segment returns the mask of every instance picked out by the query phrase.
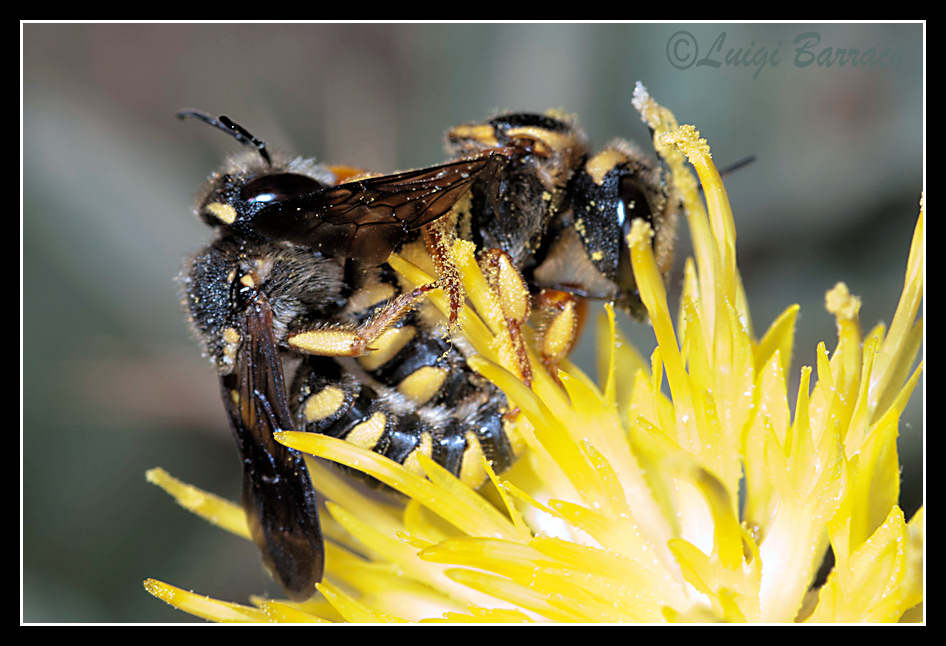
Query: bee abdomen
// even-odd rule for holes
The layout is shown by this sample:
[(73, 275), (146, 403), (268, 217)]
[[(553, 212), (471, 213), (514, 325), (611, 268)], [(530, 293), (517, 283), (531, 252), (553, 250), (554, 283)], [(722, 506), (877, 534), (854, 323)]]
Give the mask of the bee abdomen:
[(442, 404), (450, 406), (471, 392), (471, 374), (460, 354), (443, 339), (428, 333), (414, 335), (402, 348), (387, 361), (368, 372), (372, 378), (396, 391), (418, 406), (429, 404)]
[[(445, 405), (419, 404), (382, 382), (372, 383), (372, 378), (358, 379), (349, 368), (330, 358), (309, 356), (300, 365), (293, 385), (291, 398), (294, 416), (304, 430), (339, 438), (392, 459), (419, 475), (425, 474), (417, 456), (425, 455), (471, 486), (477, 487), (486, 480), (483, 457), (491, 462), (493, 469), (498, 472), (508, 467), (516, 457), (502, 418), (506, 399), (490, 384), (452, 384), (450, 400)], [(447, 371), (445, 366), (439, 366), (447, 375), (443, 381), (465, 382), (479, 378), (465, 367)], [(433, 366), (422, 361), (413, 373)], [(393, 366), (388, 369), (388, 376), (399, 374)], [(468, 391), (468, 395), (458, 400), (452, 396)], [(411, 377), (407, 374), (398, 384)]]

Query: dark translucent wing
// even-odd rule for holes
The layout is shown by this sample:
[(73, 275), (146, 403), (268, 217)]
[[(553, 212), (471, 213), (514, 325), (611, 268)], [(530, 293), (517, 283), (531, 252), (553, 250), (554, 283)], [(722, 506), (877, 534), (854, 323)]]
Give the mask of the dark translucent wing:
[(491, 165), (491, 157), (482, 157), (474, 159), (457, 161), (434, 167), (375, 177), (339, 185), (323, 192), (324, 203), (322, 207), (323, 219), (334, 224), (354, 223), (360, 226), (384, 224), (398, 224), (406, 230), (414, 230), (440, 217), (449, 211), (478, 175)]
[(244, 466), (243, 504), (251, 534), (261, 551), (264, 563), (292, 599), (303, 600), (315, 593), (314, 584), (322, 579), (324, 552), (314, 493), (302, 455), (276, 442), (272, 436), (275, 431), (288, 430), (292, 427), (281, 365), (272, 329), (272, 312), (265, 296), (257, 292), (244, 313), (241, 345), (237, 354), (235, 370), (222, 378), (222, 396)]
[(285, 200), (261, 210), (254, 217), (251, 225), (254, 230), (271, 239), (284, 240), (311, 247), (333, 255), (347, 255), (369, 262), (381, 263), (408, 234), (448, 213), (476, 179), (485, 173), (496, 172), (508, 160), (501, 152), (493, 151), (483, 156), (455, 161), (428, 168), (375, 177), (344, 183), (334, 187)]

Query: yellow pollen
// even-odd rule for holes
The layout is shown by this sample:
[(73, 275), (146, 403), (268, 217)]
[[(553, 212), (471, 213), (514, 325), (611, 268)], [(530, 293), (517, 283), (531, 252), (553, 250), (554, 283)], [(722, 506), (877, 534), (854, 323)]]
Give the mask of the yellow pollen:
[(630, 247), (633, 247), (640, 243), (649, 244), (654, 234), (652, 227), (642, 219), (638, 218), (633, 220), (631, 230), (627, 237), (627, 242)]
[(661, 139), (663, 143), (675, 146), (681, 150), (692, 162), (698, 158), (711, 158), (711, 154), (707, 141), (699, 136), (699, 132), (693, 125), (685, 124), (662, 135)]
[(840, 282), (836, 284), (837, 285), (826, 293), (825, 301), (825, 305), (828, 312), (842, 319), (851, 320), (857, 317), (861, 304), (861, 302), (859, 298), (850, 294), (849, 290), (845, 283)]

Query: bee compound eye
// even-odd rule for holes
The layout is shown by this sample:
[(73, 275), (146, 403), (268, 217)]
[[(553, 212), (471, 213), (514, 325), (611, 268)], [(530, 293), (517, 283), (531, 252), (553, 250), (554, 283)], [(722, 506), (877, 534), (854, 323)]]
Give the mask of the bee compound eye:
[(620, 203), (618, 207), (619, 212), (618, 216), (622, 229), (622, 233), (625, 238), (630, 231), (633, 219), (643, 219), (649, 224), (653, 225), (653, 212), (646, 192), (635, 178), (629, 175), (621, 178), (619, 186)]
[(647, 196), (647, 191), (633, 174), (622, 176), (619, 182), (619, 194), (616, 206), (616, 217), (621, 236), (616, 280), (624, 299), (637, 292), (636, 284), (631, 267), (630, 254), (627, 244), (627, 237), (635, 219), (642, 219), (653, 227), (654, 221), (653, 210)]
[(282, 201), (300, 195), (313, 192), (323, 188), (323, 184), (308, 176), (292, 173), (281, 173), (261, 176), (246, 183), (241, 190), (241, 198), (245, 201), (251, 203), (268, 203)]

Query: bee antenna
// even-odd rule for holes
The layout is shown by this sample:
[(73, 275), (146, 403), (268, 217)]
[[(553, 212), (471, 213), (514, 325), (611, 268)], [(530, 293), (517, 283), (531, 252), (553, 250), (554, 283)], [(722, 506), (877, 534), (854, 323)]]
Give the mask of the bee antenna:
[(226, 116), (222, 115), (216, 119), (203, 112), (192, 110), (182, 110), (175, 115), (180, 119), (195, 118), (228, 133), (241, 143), (250, 146), (255, 147), (268, 165), (272, 165), (271, 159), (267, 150), (265, 143), (257, 138), (244, 128)]
[(756, 155), (750, 155), (731, 164), (720, 171), (720, 176), (725, 176), (734, 172), (756, 161)]
[[(756, 155), (750, 155), (733, 163), (719, 171), (720, 176), (724, 177), (756, 161)], [(699, 187), (700, 194), (704, 192), (702, 184)]]

